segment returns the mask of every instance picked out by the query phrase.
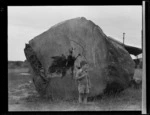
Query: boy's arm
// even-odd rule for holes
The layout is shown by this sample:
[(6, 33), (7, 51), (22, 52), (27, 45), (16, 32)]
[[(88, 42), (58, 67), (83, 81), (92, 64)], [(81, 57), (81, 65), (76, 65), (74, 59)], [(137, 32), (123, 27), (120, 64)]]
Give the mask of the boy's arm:
[(75, 78), (76, 79), (78, 79), (80, 75), (78, 75), (82, 72), (80, 71), (76, 71)]
[(81, 78), (85, 76), (89, 76), (88, 75), (87, 71), (82, 71), (78, 74), (82, 74), (77, 76), (79, 77), (77, 78)]
[(79, 79), (85, 76), (86, 73), (83, 71), (78, 71), (76, 75), (76, 79)]

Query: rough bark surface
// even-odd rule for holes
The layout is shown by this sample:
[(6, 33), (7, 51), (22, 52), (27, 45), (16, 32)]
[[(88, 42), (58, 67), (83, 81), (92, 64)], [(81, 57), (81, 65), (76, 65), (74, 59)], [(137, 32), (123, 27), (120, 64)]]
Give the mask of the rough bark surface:
[[(50, 57), (56, 56), (60, 56), (63, 54), (68, 57), (70, 48), (74, 48), (73, 55), (75, 58), (80, 52), (81, 56), (76, 60), (74, 65), (78, 65), (80, 58), (85, 58), (90, 65), (91, 69), (89, 73), (92, 86), (89, 96), (94, 96), (105, 93), (115, 91), (120, 91), (128, 87), (130, 81), (133, 77), (134, 73), (134, 63), (128, 52), (124, 48), (124, 47), (117, 43), (110, 40), (103, 32), (100, 27), (94, 24), (93, 22), (82, 17), (83, 18), (77, 18), (68, 20), (58, 24), (52, 27), (48, 30), (29, 41), (29, 44), (32, 48), (41, 64), (44, 69), (45, 78), (52, 75), (49, 74), (49, 68), (54, 60)], [(77, 98), (78, 93), (77, 89), (77, 85), (75, 81), (71, 76), (70, 70), (67, 70), (66, 74), (63, 78), (57, 77), (51, 78), (43, 83), (43, 80), (39, 74), (33, 77), (35, 85), (40, 94), (43, 95), (52, 96), (53, 98), (57, 98), (70, 99)], [(25, 47), (25, 52), (27, 49)], [(26, 58), (28, 54), (27, 52)]]

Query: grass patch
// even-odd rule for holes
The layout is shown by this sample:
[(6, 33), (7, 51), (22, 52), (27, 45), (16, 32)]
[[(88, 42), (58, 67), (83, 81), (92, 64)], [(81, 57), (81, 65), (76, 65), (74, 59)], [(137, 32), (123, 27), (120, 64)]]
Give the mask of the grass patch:
[(29, 75), (21, 75), (17, 73), (8, 73), (8, 88), (11, 89), (17, 88), (20, 84), (28, 83), (31, 79), (31, 76)]
[[(19, 110), (34, 111), (103, 111), (130, 110), (141, 110), (141, 103), (142, 99), (141, 98), (142, 92), (141, 88), (139, 89), (129, 88), (116, 95), (105, 95), (101, 97), (103, 98), (93, 100), (93, 101), (88, 102), (88, 104), (84, 105), (85, 104), (80, 104), (79, 105), (78, 100), (53, 100), (46, 98), (41, 98), (35, 90), (34, 86), (33, 84), (29, 85), (24, 85), (30, 81), (32, 76), (30, 75), (21, 75), (17, 72), (16, 71), (14, 72), (8, 73), (8, 77), (9, 97), (9, 106), (10, 110), (21, 111)], [(138, 70), (138, 72), (143, 72), (140, 70)], [(27, 96), (23, 96), (26, 94), (28, 94)]]

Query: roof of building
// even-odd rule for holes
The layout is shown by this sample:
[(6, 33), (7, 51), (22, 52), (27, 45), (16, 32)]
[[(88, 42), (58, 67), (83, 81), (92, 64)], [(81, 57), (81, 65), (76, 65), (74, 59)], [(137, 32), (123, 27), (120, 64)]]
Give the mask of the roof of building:
[(135, 56), (136, 56), (142, 53), (142, 48), (140, 48), (128, 45), (124, 44), (117, 40), (111, 37), (108, 37), (108, 39), (112, 40), (112, 41), (117, 43), (123, 46), (129, 53), (130, 54), (134, 55)]

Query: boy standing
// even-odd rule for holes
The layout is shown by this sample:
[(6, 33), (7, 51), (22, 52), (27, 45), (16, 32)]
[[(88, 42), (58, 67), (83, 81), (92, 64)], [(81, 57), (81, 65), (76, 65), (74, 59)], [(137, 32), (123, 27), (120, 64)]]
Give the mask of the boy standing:
[(79, 98), (79, 103), (83, 103), (81, 102), (87, 103), (87, 97), (89, 93), (90, 86), (90, 84), (91, 86), (89, 77), (88, 72), (88, 65), (86, 61), (82, 61), (80, 64), (80, 66), (77, 70), (75, 78), (76, 79), (78, 84)]

